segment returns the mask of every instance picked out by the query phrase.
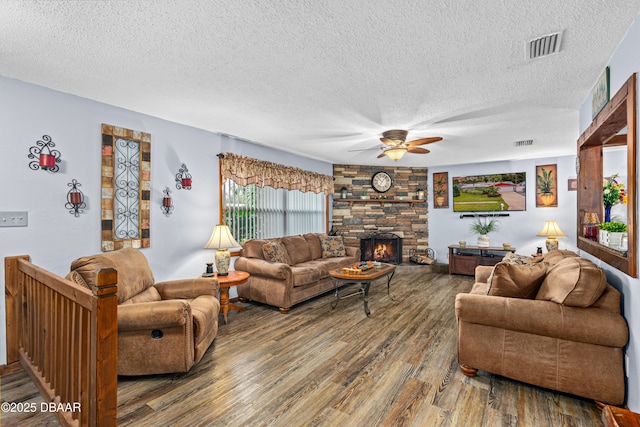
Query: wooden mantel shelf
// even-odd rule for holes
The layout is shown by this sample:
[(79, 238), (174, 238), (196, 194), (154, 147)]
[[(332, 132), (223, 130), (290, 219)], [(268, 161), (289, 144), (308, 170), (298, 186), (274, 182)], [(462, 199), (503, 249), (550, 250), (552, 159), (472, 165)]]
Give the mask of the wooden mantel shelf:
[(354, 203), (378, 203), (382, 206), (386, 203), (407, 203), (412, 208), (414, 203), (424, 203), (427, 201), (424, 199), (406, 199), (402, 200), (398, 199), (375, 199), (367, 198), (369, 199), (351, 198), (344, 199), (342, 198), (336, 198), (333, 202), (348, 202), (351, 209)]

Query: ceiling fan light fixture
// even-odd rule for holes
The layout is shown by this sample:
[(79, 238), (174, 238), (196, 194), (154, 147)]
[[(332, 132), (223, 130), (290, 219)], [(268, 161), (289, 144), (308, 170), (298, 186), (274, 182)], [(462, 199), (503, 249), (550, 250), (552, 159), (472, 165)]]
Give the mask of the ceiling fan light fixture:
[(391, 159), (395, 161), (397, 161), (401, 159), (407, 152), (407, 148), (403, 147), (399, 147), (397, 148), (393, 148), (386, 150), (384, 154)]

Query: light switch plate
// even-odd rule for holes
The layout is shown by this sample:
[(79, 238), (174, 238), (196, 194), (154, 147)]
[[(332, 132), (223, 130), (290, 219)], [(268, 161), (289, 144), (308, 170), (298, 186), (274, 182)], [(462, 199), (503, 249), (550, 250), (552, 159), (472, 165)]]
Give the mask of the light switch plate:
[(28, 227), (28, 211), (0, 211), (0, 227)]

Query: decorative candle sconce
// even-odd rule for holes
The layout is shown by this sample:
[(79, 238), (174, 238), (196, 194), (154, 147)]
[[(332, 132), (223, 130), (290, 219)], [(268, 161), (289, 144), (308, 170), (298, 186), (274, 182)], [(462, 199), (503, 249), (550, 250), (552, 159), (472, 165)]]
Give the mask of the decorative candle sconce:
[(183, 163), (180, 168), (175, 180), (177, 189), (183, 189), (190, 190), (192, 185), (192, 178), (185, 164)]
[(169, 188), (165, 187), (163, 191), (164, 195), (161, 209), (163, 214), (168, 217), (173, 212), (174, 208), (171, 196), (170, 197), (171, 192)]
[(76, 217), (78, 217), (80, 213), (84, 213), (83, 209), (87, 206), (86, 205), (83, 194), (78, 187), (82, 185), (74, 178), (70, 183), (66, 184), (71, 187), (71, 188), (67, 194), (67, 202), (64, 208), (69, 209), (69, 213), (73, 214)]
[(32, 170), (36, 170), (40, 169), (54, 173), (60, 169), (57, 163), (60, 163), (60, 159), (61, 153), (57, 150), (51, 149), (56, 146), (49, 135), (43, 135), (42, 140), (38, 140), (35, 146), (30, 147), (28, 158), (31, 159), (39, 159), (30, 161), (29, 166)]

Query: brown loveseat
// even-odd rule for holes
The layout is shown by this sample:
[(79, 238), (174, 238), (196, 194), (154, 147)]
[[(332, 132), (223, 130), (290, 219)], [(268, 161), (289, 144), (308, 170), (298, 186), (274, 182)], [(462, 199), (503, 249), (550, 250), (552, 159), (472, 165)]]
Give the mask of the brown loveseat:
[(218, 329), (218, 316), (220, 305), (216, 296), (219, 288), (216, 278), (198, 278), (154, 283), (154, 278), (144, 255), (137, 249), (127, 248), (111, 252), (80, 258), (72, 262), (68, 279), (88, 287), (95, 286), (98, 272), (104, 268), (114, 268), (118, 274), (117, 294), (118, 298), (118, 375), (139, 375), (186, 372), (201, 359), (216, 336)]
[(277, 307), (283, 313), (287, 313), (293, 305), (335, 289), (329, 274), (330, 270), (349, 266), (360, 261), (360, 248), (344, 247), (341, 237), (317, 233), (306, 234), (273, 239), (256, 239), (246, 241), (242, 246), (241, 256), (235, 260), (234, 269), (249, 272), (251, 276), (246, 283), (237, 287), (238, 295), (241, 299), (255, 301)]
[(458, 360), (464, 373), (470, 376), (481, 370), (539, 386), (573, 394), (613, 405), (622, 405), (625, 394), (623, 359), (623, 349), (628, 339), (628, 329), (620, 310), (620, 293), (607, 283), (604, 272), (594, 264), (570, 251), (553, 251), (544, 256), (539, 264), (520, 265), (503, 261), (495, 267), (476, 267), (476, 281), (470, 293), (456, 295), (455, 310), (458, 321)]

